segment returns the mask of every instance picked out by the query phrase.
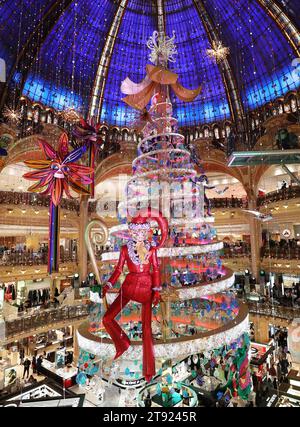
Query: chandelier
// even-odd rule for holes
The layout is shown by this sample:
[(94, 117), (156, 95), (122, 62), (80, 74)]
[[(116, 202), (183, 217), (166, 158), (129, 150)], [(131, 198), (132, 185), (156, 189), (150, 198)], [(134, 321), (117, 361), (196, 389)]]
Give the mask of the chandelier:
[(20, 110), (11, 108), (7, 106), (6, 106), (3, 111), (3, 116), (9, 123), (14, 124), (18, 124), (22, 118), (22, 114)]
[(59, 115), (63, 120), (64, 121), (71, 124), (75, 124), (79, 122), (81, 117), (79, 113), (77, 112), (75, 108), (71, 107), (64, 109)]
[(215, 63), (220, 63), (226, 59), (230, 52), (230, 48), (223, 46), (222, 42), (220, 41), (213, 41), (212, 44), (212, 49), (207, 49), (206, 52), (208, 57), (212, 58), (217, 62)]

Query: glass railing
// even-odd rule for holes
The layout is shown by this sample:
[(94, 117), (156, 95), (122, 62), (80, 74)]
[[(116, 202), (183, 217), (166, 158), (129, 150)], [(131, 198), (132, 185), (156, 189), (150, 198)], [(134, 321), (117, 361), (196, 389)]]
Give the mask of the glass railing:
[(276, 317), (288, 320), (292, 320), (300, 316), (300, 307), (286, 307), (279, 305), (275, 305), (271, 303), (266, 303), (252, 302), (248, 301), (247, 304), (248, 304), (249, 312), (255, 314), (271, 317)]

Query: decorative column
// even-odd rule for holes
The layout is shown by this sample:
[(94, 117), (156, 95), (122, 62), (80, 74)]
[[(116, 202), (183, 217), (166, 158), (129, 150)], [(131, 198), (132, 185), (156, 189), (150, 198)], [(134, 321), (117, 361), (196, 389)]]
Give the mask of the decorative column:
[(56, 279), (51, 278), (50, 281), (51, 281), (50, 286), (50, 297), (51, 301), (53, 301), (55, 297), (56, 280)]
[(78, 362), (80, 349), (79, 348), (77, 336), (77, 325), (74, 325), (73, 328), (73, 363), (76, 367)]
[[(0, 289), (0, 343), (3, 342), (4, 342), (6, 335), (5, 327), (5, 323), (3, 315), (4, 294), (4, 289)], [(1, 345), (0, 348), (1, 350)]]
[[(256, 278), (259, 284), (259, 280), (261, 265), (261, 259), (260, 255), (262, 244), (262, 231), (261, 222), (252, 215), (249, 215), (248, 217), (250, 232), (251, 254), (251, 270), (252, 276)], [(248, 201), (248, 209), (253, 211), (257, 211), (257, 198), (258, 186), (256, 182), (254, 182), (253, 175), (253, 170), (249, 167), (244, 170), (244, 187), (247, 193)]]
[[(261, 267), (261, 259), (260, 255), (262, 243), (262, 235), (261, 222), (253, 216), (249, 217), (250, 232), (251, 254), (251, 266), (252, 276), (256, 278), (259, 284), (259, 274)], [(256, 198), (252, 199), (249, 199), (249, 210), (256, 210), (257, 208), (256, 202)]]
[(81, 280), (85, 280), (87, 276), (87, 265), (88, 261), (87, 256), (87, 249), (85, 243), (85, 230), (88, 223), (88, 196), (81, 196), (80, 204), (79, 235), (79, 274)]

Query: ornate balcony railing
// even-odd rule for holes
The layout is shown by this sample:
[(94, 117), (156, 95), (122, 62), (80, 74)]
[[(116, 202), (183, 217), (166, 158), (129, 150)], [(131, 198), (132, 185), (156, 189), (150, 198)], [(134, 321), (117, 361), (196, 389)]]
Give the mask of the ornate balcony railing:
[(246, 209), (248, 206), (248, 200), (245, 198), (238, 198), (233, 197), (229, 198), (214, 198), (210, 199), (211, 205), (212, 208), (216, 209), (237, 208)]
[[(289, 92), (285, 95), (252, 111), (247, 113), (245, 117), (236, 124), (227, 119), (219, 122), (207, 123), (201, 123), (197, 125), (184, 127), (179, 130), (186, 136), (186, 142), (190, 143), (200, 138), (210, 138), (212, 147), (223, 151), (228, 156), (234, 151), (241, 151), (252, 150), (260, 138), (265, 135), (265, 124), (270, 118), (288, 114), (294, 123), (300, 123), (300, 99), (299, 90)], [(28, 99), (23, 96), (20, 100), (20, 110), (22, 117), (17, 127), (16, 132), (19, 138), (23, 138), (29, 136), (41, 133), (45, 124), (50, 124), (59, 126), (71, 136), (74, 123), (78, 117), (76, 111), (72, 118), (62, 112), (38, 103), (33, 103)], [(103, 146), (99, 153), (101, 159), (108, 157), (111, 154), (120, 150), (120, 142), (130, 140), (138, 142), (141, 137), (136, 130), (126, 127), (111, 126), (103, 122), (100, 129), (103, 136)]]
[(267, 258), (287, 260), (296, 260), (300, 259), (300, 247), (297, 243), (297, 240), (293, 240), (284, 242), (281, 243), (277, 242), (273, 242), (272, 245), (266, 243), (261, 249), (261, 258)]
[[(28, 193), (26, 192), (22, 193), (18, 192), (0, 191), (0, 204), (5, 205), (16, 205), (20, 208), (22, 205), (36, 207), (49, 207), (50, 203), (50, 196), (44, 196), (34, 193)], [(71, 211), (79, 212), (79, 202), (76, 200), (62, 199), (61, 208), (66, 210)]]
[(300, 186), (291, 186), (287, 188), (275, 191), (269, 193), (264, 196), (260, 196), (258, 199), (258, 207), (263, 206), (270, 203), (278, 202), (291, 199), (300, 198)]
[[(33, 252), (32, 250), (28, 251), (15, 251), (5, 250), (0, 256), (0, 266), (33, 266), (46, 265), (48, 262), (48, 251), (40, 252)], [(60, 264), (75, 262), (73, 263), (77, 263), (78, 259), (77, 258), (77, 254), (69, 255), (71, 254), (62, 254), (61, 252), (60, 259)]]
[(73, 321), (83, 319), (88, 316), (88, 306), (84, 305), (79, 305), (77, 306), (66, 306), (61, 308), (55, 309), (41, 310), (36, 314), (26, 315), (22, 315), (20, 318), (5, 322), (5, 330), (6, 339), (14, 337), (27, 332), (33, 332), (38, 329), (55, 324), (55, 323), (64, 322), (67, 327), (69, 321)]

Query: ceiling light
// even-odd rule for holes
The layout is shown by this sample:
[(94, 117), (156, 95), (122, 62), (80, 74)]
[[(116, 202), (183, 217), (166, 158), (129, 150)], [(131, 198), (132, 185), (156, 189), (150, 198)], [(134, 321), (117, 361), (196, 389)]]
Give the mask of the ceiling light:
[(220, 63), (226, 59), (230, 52), (230, 49), (227, 47), (223, 46), (222, 42), (220, 41), (213, 41), (212, 44), (212, 48), (206, 50), (207, 56), (214, 59), (217, 62), (215, 63)]
[(20, 121), (22, 117), (21, 111), (16, 109), (11, 108), (6, 106), (4, 109), (3, 114), (3, 115), (7, 120), (9, 123), (18, 124)]

